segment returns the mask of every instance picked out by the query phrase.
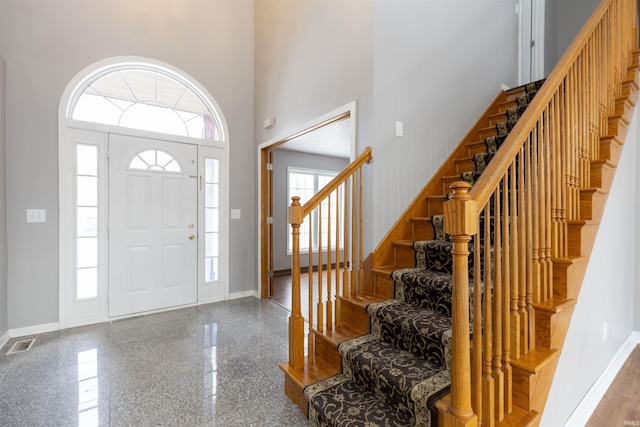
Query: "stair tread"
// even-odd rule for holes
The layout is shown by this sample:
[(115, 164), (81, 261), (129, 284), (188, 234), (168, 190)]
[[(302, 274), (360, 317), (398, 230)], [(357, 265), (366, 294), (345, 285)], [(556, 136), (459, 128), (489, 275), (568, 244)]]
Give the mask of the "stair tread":
[(342, 324), (336, 325), (331, 329), (326, 329), (323, 331), (319, 331), (313, 328), (313, 333), (318, 336), (320, 336), (336, 346), (341, 343), (347, 340), (363, 335), (362, 331), (348, 324)]
[(387, 265), (385, 266), (380, 266), (372, 268), (372, 272), (374, 273), (381, 274), (386, 274), (390, 275), (392, 272), (396, 267), (395, 265)]
[(430, 216), (418, 216), (410, 218), (410, 221), (431, 221), (432, 217)]
[(367, 294), (359, 294), (357, 295), (344, 296), (339, 296), (340, 299), (351, 303), (358, 306), (365, 307), (372, 303), (379, 302), (389, 299), (385, 297), (377, 295)]
[(403, 239), (401, 240), (396, 240), (392, 241), (392, 245), (397, 246), (412, 246), (414, 241), (415, 240), (409, 239)]
[(512, 367), (520, 369), (530, 374), (537, 374), (545, 366), (559, 356), (560, 352), (556, 349), (543, 348), (537, 348), (515, 360), (511, 360)]
[(556, 313), (568, 307), (575, 305), (578, 301), (576, 299), (570, 298), (555, 297), (548, 301), (540, 303), (536, 303), (532, 304), (535, 309), (551, 313)]
[[(399, 426), (412, 425), (413, 421), (410, 413), (398, 411), (396, 407), (380, 400), (370, 391), (363, 388), (342, 373), (325, 382), (308, 387), (305, 391), (305, 395), (310, 403), (310, 418), (316, 418), (317, 425), (351, 425), (349, 421), (357, 421), (359, 425), (379, 425), (379, 420), (384, 420), (387, 426)], [(317, 391), (315, 389), (329, 385), (331, 386)]]
[[(408, 410), (412, 409), (411, 392), (416, 385), (434, 378), (439, 374), (445, 371), (444, 367), (436, 365), (408, 351), (397, 348), (391, 344), (378, 339), (373, 335), (368, 335), (343, 343), (339, 349), (341, 354), (349, 369), (349, 374), (359, 385), (368, 389), (384, 399), (386, 403), (405, 406)], [(448, 373), (437, 377), (437, 383), (449, 379)], [(448, 385), (449, 381), (445, 382), (442, 386)]]
[(326, 363), (319, 359), (317, 359), (312, 361), (306, 360), (302, 369), (294, 369), (287, 363), (280, 364), (279, 367), (284, 373), (294, 380), (297, 385), (302, 388), (310, 384), (316, 383), (320, 381), (333, 376), (340, 372), (339, 370)]
[(436, 365), (448, 366), (448, 362), (451, 334), (451, 318), (441, 313), (409, 303), (395, 299), (371, 305), (366, 309), (371, 317), (371, 332), (380, 339), (394, 345), (400, 349), (409, 351)]

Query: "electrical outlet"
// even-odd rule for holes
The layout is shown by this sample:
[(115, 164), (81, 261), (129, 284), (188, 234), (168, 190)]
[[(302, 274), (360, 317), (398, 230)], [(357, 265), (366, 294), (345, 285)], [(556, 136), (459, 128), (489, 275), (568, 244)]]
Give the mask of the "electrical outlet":
[(603, 343), (607, 341), (608, 337), (608, 324), (606, 321), (604, 324), (603, 322), (602, 337), (602, 341)]
[(241, 210), (239, 209), (231, 209), (231, 219), (240, 219), (241, 217)]

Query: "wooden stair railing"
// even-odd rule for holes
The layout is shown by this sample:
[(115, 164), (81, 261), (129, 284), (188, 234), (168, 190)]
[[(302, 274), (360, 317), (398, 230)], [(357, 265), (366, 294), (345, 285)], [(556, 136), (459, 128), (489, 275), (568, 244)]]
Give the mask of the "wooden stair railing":
[[(310, 333), (314, 329), (320, 332), (331, 329), (340, 322), (340, 298), (363, 292), (364, 275), (363, 262), (363, 232), (362, 169), (364, 165), (372, 160), (372, 150), (368, 146), (363, 153), (305, 203), (300, 205), (300, 197), (294, 195), (288, 214), (288, 220), (292, 228), (292, 308), (289, 320), (289, 361), (286, 370), (301, 370), (305, 368), (305, 334), (308, 338), (306, 346), (310, 360), (314, 355), (314, 334)], [(306, 239), (304, 243), (308, 252), (308, 310), (307, 318), (303, 317), (301, 301), (301, 233)]]
[[(497, 425), (518, 409), (534, 415), (542, 413), (566, 330), (555, 331), (543, 312), (556, 312), (575, 301), (577, 291), (568, 289), (568, 267), (579, 258), (588, 257), (596, 230), (585, 233), (586, 226), (597, 226), (602, 206), (610, 180), (601, 167), (609, 160), (610, 152), (601, 152), (600, 145), (614, 137), (623, 142), (637, 92), (637, 13), (635, 0), (602, 0), (473, 187), (465, 182), (453, 183), (453, 199), (444, 203), (445, 229), (454, 243), (453, 345), (450, 395), (438, 402), (442, 425)], [(475, 246), (473, 272), (468, 272), (469, 241)], [(469, 280), (474, 280), (475, 305), (469, 312)], [(572, 279), (582, 282), (583, 267)], [(560, 276), (564, 283), (553, 283)]]

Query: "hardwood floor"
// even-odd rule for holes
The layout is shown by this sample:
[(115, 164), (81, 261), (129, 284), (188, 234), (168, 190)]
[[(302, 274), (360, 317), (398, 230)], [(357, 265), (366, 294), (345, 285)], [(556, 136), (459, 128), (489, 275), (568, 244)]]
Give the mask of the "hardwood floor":
[(640, 426), (640, 344), (633, 351), (626, 361), (602, 399), (586, 425), (588, 427), (617, 426)]
[[(291, 312), (291, 275), (287, 274), (276, 274), (272, 280), (272, 291), (271, 300), (282, 307)], [(302, 273), (300, 281), (301, 307), (302, 315), (308, 320), (309, 295), (308, 288), (309, 290), (308, 282), (309, 278), (308, 273)], [(313, 283), (313, 289), (314, 295), (317, 295), (317, 285), (318, 276), (317, 272), (314, 272), (312, 277)], [(326, 293), (327, 277), (327, 272), (323, 271), (322, 275), (323, 279), (323, 288)]]

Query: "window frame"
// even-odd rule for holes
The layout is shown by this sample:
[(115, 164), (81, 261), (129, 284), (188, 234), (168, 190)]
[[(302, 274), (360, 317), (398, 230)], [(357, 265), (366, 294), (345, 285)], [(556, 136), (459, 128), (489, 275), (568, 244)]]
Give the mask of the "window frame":
[[(292, 194), (291, 189), (291, 174), (297, 174), (313, 176), (314, 186), (311, 196), (312, 197), (340, 173), (338, 171), (334, 171), (301, 167), (293, 166), (287, 166), (287, 172), (286, 176), (287, 182), (287, 201), (290, 201), (292, 196), (299, 196), (299, 194)], [(311, 252), (325, 251), (329, 249), (336, 250), (336, 241), (332, 242), (330, 249), (326, 244), (319, 249), (317, 232), (320, 220), (317, 207), (310, 213), (313, 234)], [(302, 224), (300, 228), (300, 254), (309, 254), (308, 240), (308, 224)], [(344, 227), (344, 207), (341, 203), (339, 210), (339, 218), (335, 219), (336, 223), (331, 222), (339, 227), (341, 233), (343, 233)], [(292, 237), (290, 227), (286, 227), (287, 233), (287, 256), (292, 255)], [(319, 185), (319, 176), (331, 178), (321, 187)], [(343, 192), (342, 185), (337, 190), (337, 199), (341, 200)], [(304, 205), (308, 199), (300, 198), (300, 204)], [(341, 251), (343, 249), (344, 243), (341, 241), (338, 246)], [(321, 205), (326, 206), (325, 201)], [(336, 206), (332, 204), (332, 207)]]

